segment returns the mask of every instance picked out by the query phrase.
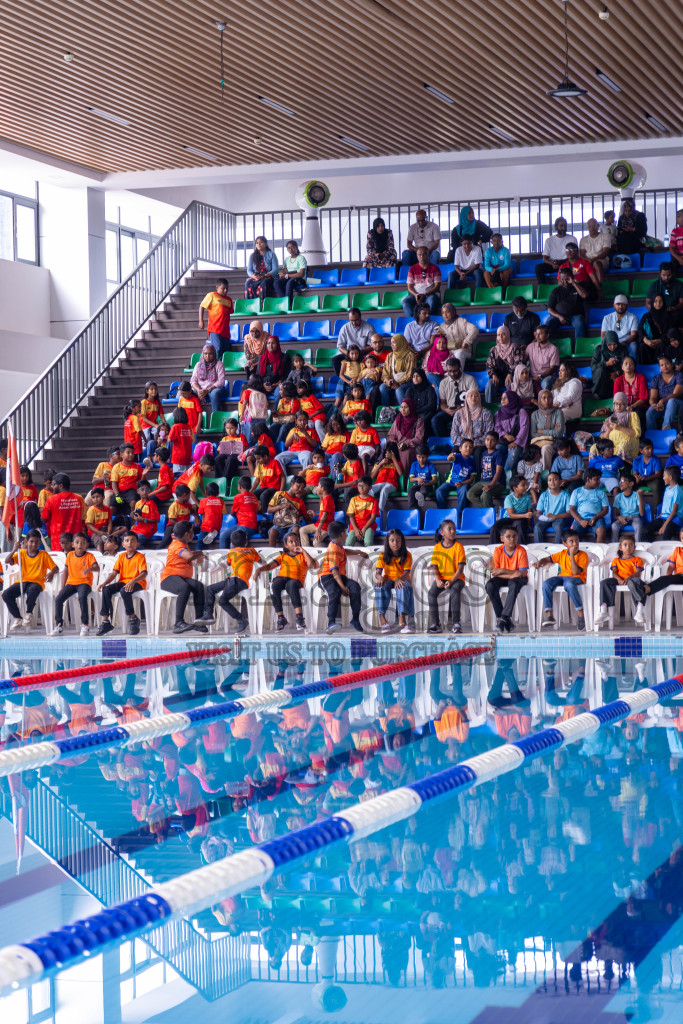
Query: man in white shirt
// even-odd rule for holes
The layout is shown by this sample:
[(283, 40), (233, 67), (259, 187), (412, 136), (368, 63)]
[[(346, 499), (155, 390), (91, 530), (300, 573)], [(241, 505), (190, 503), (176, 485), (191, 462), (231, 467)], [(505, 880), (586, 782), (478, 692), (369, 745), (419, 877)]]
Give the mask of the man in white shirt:
[(408, 248), (402, 252), (402, 265), (411, 266), (417, 262), (417, 250), (423, 246), (427, 248), (429, 255), (429, 261), (434, 264), (438, 264), (440, 260), (441, 229), (435, 222), (427, 220), (426, 212), (421, 209), (416, 212), (416, 222), (410, 226), (407, 237)]
[(588, 234), (581, 237), (579, 245), (581, 257), (591, 262), (598, 282), (602, 281), (608, 266), (611, 247), (611, 239), (610, 235), (600, 230), (600, 226), (596, 218), (590, 218), (587, 223)]
[(446, 360), (444, 367), (446, 372), (438, 387), (439, 410), (432, 419), (431, 424), (434, 436), (445, 436), (451, 433), (453, 413), (461, 406), (460, 394), (478, 386), (474, 377), (464, 372), (458, 359), (454, 356)]
[(482, 268), (483, 256), (481, 248), (473, 243), (471, 239), (466, 237), (462, 241), (461, 246), (457, 248), (454, 257), (455, 270), (449, 273), (448, 282), (448, 288), (468, 287), (472, 279), (475, 287), (484, 287), (484, 277)]
[(337, 353), (332, 359), (332, 364), (336, 374), (340, 373), (341, 364), (348, 356), (348, 350), (351, 345), (356, 345), (362, 352), (370, 345), (370, 339), (374, 332), (372, 325), (362, 320), (361, 311), (353, 306), (348, 312), (348, 322), (341, 327), (337, 341)]
[(554, 227), (556, 233), (546, 239), (543, 249), (543, 262), (536, 265), (535, 272), (538, 283), (542, 284), (549, 280), (556, 284), (558, 271), (561, 264), (566, 262), (566, 245), (571, 242), (578, 246), (578, 242), (574, 235), (567, 235), (567, 221), (561, 216), (555, 220)]

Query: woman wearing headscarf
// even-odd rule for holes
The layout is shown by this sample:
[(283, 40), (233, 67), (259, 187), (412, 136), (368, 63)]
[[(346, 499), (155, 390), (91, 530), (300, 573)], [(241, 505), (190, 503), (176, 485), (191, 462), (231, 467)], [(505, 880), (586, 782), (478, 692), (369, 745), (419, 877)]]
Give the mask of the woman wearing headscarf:
[(268, 337), (266, 348), (259, 360), (258, 373), (262, 380), (267, 396), (272, 396), (276, 406), (279, 399), (279, 385), (289, 373), (291, 366), (291, 360), (289, 355), (282, 352), (278, 338), (272, 335)]
[(432, 344), (428, 354), (423, 363), (423, 367), (426, 372), (427, 380), (438, 390), (439, 386), (445, 375), (445, 363), (450, 356), (448, 348), (447, 339), (441, 334), (435, 334), (432, 340)]
[(437, 326), (435, 333), (444, 335), (448, 342), (449, 352), (459, 359), (464, 373), (466, 360), (472, 357), (476, 344), (476, 340), (479, 333), (479, 328), (464, 317), (459, 315), (457, 310), (452, 303), (443, 303), (442, 310), (443, 323)]
[(635, 209), (635, 204), (633, 198), (628, 198), (623, 201), (619, 218), (617, 224), (617, 253), (632, 255), (638, 253), (642, 247), (645, 238), (647, 234), (647, 220), (645, 214)]
[(514, 368), (525, 361), (525, 350), (523, 346), (517, 346), (512, 342), (510, 333), (507, 327), (501, 325), (497, 330), (495, 346), (490, 350), (486, 363), (486, 368), (489, 378), (485, 391), (485, 399), (487, 403), (495, 402), (502, 391), (512, 383)]
[(452, 262), (456, 250), (462, 243), (463, 238), (469, 238), (475, 245), (484, 242), (488, 243), (492, 236), (493, 232), (484, 222), (476, 219), (473, 209), (469, 204), (460, 209), (458, 224), (451, 232), (451, 248), (444, 262)]
[(417, 368), (413, 371), (410, 385), (406, 388), (405, 397), (413, 402), (418, 416), (425, 421), (425, 436), (429, 436), (431, 420), (438, 410), (438, 401), (434, 387), (429, 383), (423, 370)]
[(404, 335), (396, 333), (391, 340), (391, 351), (384, 362), (382, 370), (382, 382), (380, 386), (380, 394), (382, 405), (389, 406), (401, 402), (410, 380), (417, 361), (417, 356), (408, 344)]
[(527, 444), (529, 436), (529, 413), (522, 407), (518, 394), (508, 388), (501, 396), (501, 405), (494, 418), (494, 427), (499, 435), (499, 442), (497, 446), (503, 453), (507, 453), (505, 471), (514, 471), (522, 452)]
[(553, 407), (553, 396), (551, 391), (544, 389), (538, 393), (538, 408), (531, 413), (530, 422), (530, 443), (541, 449), (541, 459), (544, 470), (550, 470), (555, 453), (554, 443), (565, 434), (565, 419), (561, 409)]
[[(641, 423), (638, 413), (628, 408), (627, 396), (621, 391), (614, 394), (612, 414), (605, 419), (600, 430), (600, 438), (608, 438), (613, 442), (615, 455), (631, 463), (639, 454), (639, 439), (641, 435)], [(591, 457), (597, 455), (597, 447), (593, 446), (590, 452)]]
[(667, 332), (666, 339), (663, 341), (660, 354), (666, 356), (674, 365), (676, 370), (680, 372), (683, 365), (683, 334), (680, 328), (670, 328)]
[(565, 424), (572, 420), (580, 419), (582, 413), (583, 385), (573, 365), (562, 361), (558, 369), (558, 377), (552, 388), (553, 402), (553, 407), (562, 411), (565, 419)]
[(247, 279), (245, 285), (245, 298), (250, 299), (257, 298), (261, 299), (274, 294), (274, 281), (278, 273), (279, 265), (276, 255), (269, 247), (267, 240), (264, 236), (258, 236), (255, 240), (255, 247), (249, 258), (247, 272)]
[(534, 385), (529, 368), (525, 364), (521, 363), (515, 366), (512, 381), (508, 389), (517, 394), (523, 407), (530, 411), (536, 406), (537, 402), (534, 389)]
[(261, 357), (265, 351), (268, 338), (268, 334), (264, 330), (261, 320), (255, 320), (250, 323), (249, 331), (244, 338), (244, 344), (245, 364), (249, 375), (258, 372), (258, 367)]
[(659, 354), (666, 346), (667, 334), (672, 325), (671, 320), (671, 313), (666, 309), (664, 297), (660, 295), (655, 295), (652, 301), (652, 308), (644, 314), (640, 321), (639, 328), (637, 358), (639, 365), (654, 365), (657, 361)]
[(623, 359), (628, 353), (628, 348), (619, 344), (618, 335), (613, 331), (607, 331), (600, 344), (595, 350), (591, 361), (592, 381), (592, 394), (598, 398), (607, 398), (613, 394), (613, 382), (620, 375)]
[(384, 268), (393, 266), (397, 263), (397, 258), (392, 231), (387, 229), (384, 221), (381, 217), (377, 217), (367, 235), (365, 266), (369, 268)]
[(475, 448), (474, 458), (479, 466), (479, 458), (484, 447), (484, 439), (487, 433), (494, 428), (493, 423), (493, 416), (489, 410), (483, 407), (480, 392), (475, 387), (467, 391), (463, 405), (454, 412), (451, 431), (451, 440), (455, 448), (459, 446), (465, 438), (469, 438), (474, 442)]
[(416, 446), (424, 441), (424, 433), (425, 425), (422, 419), (417, 415), (414, 403), (411, 399), (405, 398), (401, 402), (398, 414), (392, 424), (387, 436), (387, 442), (393, 441), (397, 444), (403, 469), (403, 474), (407, 478), (411, 464), (414, 460)]

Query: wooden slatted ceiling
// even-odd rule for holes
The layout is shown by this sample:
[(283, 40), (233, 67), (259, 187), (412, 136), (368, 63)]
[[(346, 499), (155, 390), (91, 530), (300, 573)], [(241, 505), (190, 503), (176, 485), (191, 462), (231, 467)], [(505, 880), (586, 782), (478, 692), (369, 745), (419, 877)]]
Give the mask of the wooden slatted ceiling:
[[(680, 52), (683, 35), (683, 0), (608, 0), (611, 16), (607, 23), (597, 19), (604, 0), (570, 0), (570, 77), (589, 92), (585, 97), (559, 101), (545, 94), (563, 78), (562, 0), (355, 0), (154, 0), (4, 0), (0, 8), (0, 138), (102, 172), (205, 166), (212, 162), (185, 152), (184, 144), (214, 155), (225, 165), (358, 157), (359, 152), (337, 138), (343, 134), (369, 147), (368, 157), (659, 137), (643, 115), (654, 114), (674, 136), (683, 134), (683, 90), (673, 88), (671, 55)], [(220, 105), (219, 42), (216, 20), (225, 20), (225, 103)], [(130, 120), (130, 127), (119, 126), (89, 113), (92, 106)], [(294, 109), (294, 116), (278, 112), (257, 101), (262, 94)], [(429, 82), (457, 101), (451, 106), (425, 92), (423, 82)], [(598, 67), (624, 90), (617, 94), (595, 77)], [(487, 125), (499, 126), (518, 140), (511, 144), (489, 132)], [(63, 60), (67, 51), (75, 55), (72, 64)]]

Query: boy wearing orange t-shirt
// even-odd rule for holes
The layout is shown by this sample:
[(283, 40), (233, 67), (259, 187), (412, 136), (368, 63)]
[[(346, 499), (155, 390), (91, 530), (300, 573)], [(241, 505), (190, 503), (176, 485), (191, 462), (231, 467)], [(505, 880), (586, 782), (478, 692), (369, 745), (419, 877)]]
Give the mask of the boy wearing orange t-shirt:
[(577, 625), (578, 630), (585, 630), (585, 620), (582, 597), (578, 586), (586, 584), (589, 560), (587, 554), (579, 549), (579, 538), (575, 532), (567, 529), (563, 535), (564, 550), (543, 558), (536, 563), (539, 568), (556, 563), (559, 568), (559, 574), (544, 581), (542, 587), (545, 612), (541, 627), (554, 626), (556, 621), (552, 613), (553, 591), (562, 585), (577, 611), (578, 620)]
[(6, 605), (12, 620), (9, 627), (10, 631), (18, 630), (22, 626), (30, 627), (32, 620), (32, 612), (46, 582), (50, 582), (59, 569), (47, 551), (39, 549), (43, 539), (39, 530), (30, 530), (27, 536), (26, 549), (19, 550), (19, 538), (5, 560), (6, 564), (18, 564), (21, 559), (21, 572), (25, 605), (23, 618), (16, 602), (21, 593), (21, 585), (18, 581), (2, 592), (2, 598)]
[[(96, 636), (103, 636), (115, 629), (110, 620), (114, 595), (120, 593), (129, 622), (129, 633), (136, 636), (140, 630), (140, 621), (135, 612), (132, 594), (146, 589), (147, 565), (145, 555), (138, 551), (138, 536), (130, 530), (122, 537), (123, 552), (118, 555), (111, 572), (99, 587), (102, 597), (101, 615), (102, 621)], [(149, 633), (151, 623), (147, 623), (147, 628)]]
[[(204, 613), (206, 593), (204, 585), (201, 581), (194, 579), (193, 566), (195, 561), (202, 563), (205, 557), (203, 552), (193, 551), (188, 547), (194, 537), (194, 528), (188, 521), (178, 521), (173, 528), (173, 539), (169, 547), (165, 565), (160, 577), (160, 589), (176, 596), (175, 621), (172, 632), (179, 634), (194, 629), (201, 632), (208, 632), (208, 623), (214, 619)], [(183, 619), (190, 596), (194, 598), (195, 618), (193, 623), (188, 623)]]
[(360, 586), (357, 581), (349, 579), (346, 574), (347, 557), (356, 557), (365, 559), (369, 556), (364, 552), (347, 552), (344, 547), (347, 535), (345, 526), (341, 523), (333, 522), (327, 527), (330, 542), (322, 561), (319, 576), (319, 584), (326, 593), (328, 598), (327, 614), (328, 618), (327, 634), (332, 634), (341, 628), (336, 621), (339, 613), (342, 594), (349, 598), (351, 609), (350, 626), (358, 632), (364, 632), (360, 620), (362, 598)]
[[(514, 627), (511, 617), (517, 597), (528, 581), (528, 559), (526, 549), (518, 543), (517, 531), (514, 525), (510, 524), (501, 529), (502, 544), (495, 549), (489, 564), (493, 577), (486, 582), (485, 589), (490, 599), (496, 616), (496, 630), (500, 633), (512, 631)], [(502, 588), (507, 588), (505, 603), (501, 601), (500, 592)]]
[(73, 596), (77, 596), (80, 608), (81, 618), (80, 636), (87, 636), (89, 631), (89, 618), (88, 597), (92, 591), (93, 574), (99, 574), (99, 566), (93, 554), (88, 551), (89, 540), (86, 534), (78, 532), (73, 537), (73, 550), (67, 554), (61, 577), (62, 586), (55, 600), (55, 629), (51, 635), (59, 635), (63, 633), (63, 608), (66, 601)]
[[(207, 329), (208, 335), (207, 343), (212, 345), (216, 350), (218, 359), (230, 349), (230, 317), (233, 311), (233, 301), (228, 294), (229, 286), (227, 279), (218, 278), (215, 291), (208, 293), (202, 301), (199, 307), (199, 317), (198, 326), (201, 331)], [(205, 329), (204, 316), (205, 309), (208, 314), (208, 327)]]
[(248, 622), (230, 601), (249, 588), (254, 565), (262, 561), (261, 557), (255, 549), (247, 546), (247, 538), (245, 533), (239, 529), (232, 532), (232, 546), (226, 558), (226, 562), (231, 574), (224, 580), (207, 586), (207, 603), (205, 615), (198, 622), (213, 622), (213, 602), (218, 595), (219, 604), (231, 618), (236, 619), (236, 633), (245, 633), (248, 628)]

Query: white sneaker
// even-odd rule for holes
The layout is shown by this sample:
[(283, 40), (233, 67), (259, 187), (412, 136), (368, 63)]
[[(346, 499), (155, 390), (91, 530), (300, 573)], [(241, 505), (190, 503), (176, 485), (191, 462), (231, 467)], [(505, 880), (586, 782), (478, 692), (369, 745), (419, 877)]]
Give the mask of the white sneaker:
[(22, 625), (25, 627), (31, 627), (33, 619), (32, 614), (24, 614), (22, 621)]
[(400, 629), (401, 634), (415, 634), (415, 629), (411, 624), (407, 624)]
[(645, 624), (644, 608), (642, 604), (638, 603), (636, 606), (634, 616), (634, 623), (641, 625)]
[(598, 628), (609, 623), (609, 615), (607, 610), (601, 610), (594, 622), (595, 627)]
[(10, 631), (16, 631), (22, 627), (23, 623), (21, 618), (14, 618), (11, 623), (9, 627)]
[(85, 625), (81, 625), (80, 630), (80, 635), (81, 637), (85, 637), (89, 635), (89, 626)]
[(218, 534), (218, 531), (209, 531), (206, 535), (203, 542), (209, 544), (213, 542)]
[(425, 503), (425, 499), (424, 494), (419, 490), (415, 495), (416, 502), (420, 509), (424, 508)]
[(57, 624), (53, 630), (49, 631), (49, 636), (55, 636), (63, 634), (63, 624)]

